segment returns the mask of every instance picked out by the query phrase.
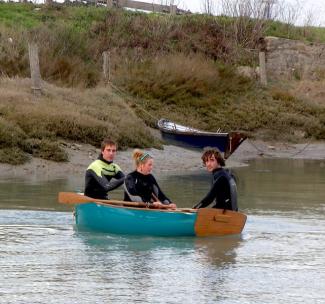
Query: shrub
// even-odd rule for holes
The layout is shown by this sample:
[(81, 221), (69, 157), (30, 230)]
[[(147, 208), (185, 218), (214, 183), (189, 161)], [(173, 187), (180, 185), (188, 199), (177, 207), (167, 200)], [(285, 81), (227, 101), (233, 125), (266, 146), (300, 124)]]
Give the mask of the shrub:
[(24, 141), (22, 145), (23, 150), (28, 153), (35, 157), (37, 157), (58, 162), (63, 162), (68, 161), (68, 156), (66, 152), (61, 148), (57, 142), (52, 142), (48, 140), (44, 139), (40, 140), (31, 138)]
[(17, 147), (11, 147), (7, 148), (0, 148), (0, 162), (3, 163), (7, 163), (13, 165), (19, 165), (24, 163), (28, 161), (30, 158), (26, 153)]
[(0, 117), (0, 148), (10, 147), (14, 147), (19, 145), (26, 138), (26, 134), (21, 130), (19, 126), (12, 122)]

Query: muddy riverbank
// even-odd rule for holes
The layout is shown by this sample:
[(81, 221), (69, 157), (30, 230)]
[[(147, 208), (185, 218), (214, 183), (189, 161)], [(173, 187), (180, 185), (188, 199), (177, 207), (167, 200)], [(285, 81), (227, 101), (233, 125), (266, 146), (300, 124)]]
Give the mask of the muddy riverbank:
[[(69, 162), (63, 163), (58, 163), (41, 159), (34, 158), (29, 162), (23, 165), (15, 166), (4, 164), (0, 164), (0, 178), (9, 178), (18, 177), (27, 178), (31, 176), (43, 179), (51, 179), (65, 177), (69, 175), (83, 175), (86, 168), (99, 155), (100, 150), (92, 146), (88, 145), (73, 143), (67, 143), (65, 148), (69, 155)], [(297, 144), (275, 143), (270, 143), (259, 141), (246, 140), (226, 162), (228, 167), (232, 167), (245, 166), (250, 159), (259, 158), (284, 158), (307, 159), (325, 159), (325, 142), (318, 142)], [(170, 172), (183, 172), (203, 169), (200, 157), (202, 152), (189, 150), (174, 146), (164, 146), (164, 150), (152, 149), (148, 150), (150, 154), (154, 157), (155, 165), (154, 172)], [(134, 167), (132, 160), (132, 149), (125, 151), (119, 151), (115, 160), (121, 167), (124, 172), (130, 172)]]

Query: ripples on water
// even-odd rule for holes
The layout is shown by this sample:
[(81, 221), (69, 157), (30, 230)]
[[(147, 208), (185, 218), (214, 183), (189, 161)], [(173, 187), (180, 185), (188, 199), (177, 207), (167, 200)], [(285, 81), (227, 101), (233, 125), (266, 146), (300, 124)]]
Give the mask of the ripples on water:
[[(35, 202), (37, 185), (32, 186), (34, 195), (28, 193), (28, 182), (21, 183), (27, 201), (26, 210), (0, 209), (0, 303), (190, 303), (324, 303), (325, 295), (323, 288), (325, 281), (325, 207), (324, 173), (317, 170), (316, 161), (314, 171), (308, 166), (309, 173), (303, 170), (306, 180), (301, 179), (301, 172), (293, 166), (285, 179), (283, 165), (265, 163), (259, 164), (253, 163), (250, 167), (238, 170), (241, 207), (249, 216), (243, 235), (218, 238), (165, 238), (117, 236), (86, 232), (78, 232), (73, 229), (73, 218), (71, 212), (47, 211), (57, 208), (54, 203)], [(207, 189), (207, 178), (201, 175), (176, 177), (183, 194), (190, 182), (197, 187), (180, 197), (173, 177), (165, 179), (162, 184), (167, 193), (179, 198), (186, 207), (190, 198), (198, 199)], [(42, 184), (42, 195), (68, 190), (61, 181), (57, 181), (58, 188), (53, 187), (53, 183)], [(10, 203), (23, 209), (24, 205), (17, 195), (10, 193)], [(293, 171), (298, 177), (295, 181), (287, 179)], [(3, 200), (0, 204), (3, 209), (8, 202)], [(6, 196), (1, 189), (1, 198)], [(52, 197), (49, 201), (57, 199)]]

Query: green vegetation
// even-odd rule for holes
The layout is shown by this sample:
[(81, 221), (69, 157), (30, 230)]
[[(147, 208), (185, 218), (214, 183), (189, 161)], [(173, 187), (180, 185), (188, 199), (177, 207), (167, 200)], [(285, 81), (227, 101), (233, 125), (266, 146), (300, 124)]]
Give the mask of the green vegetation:
[[(33, 156), (59, 161), (68, 160), (61, 141), (77, 141), (98, 146), (103, 137), (110, 136), (117, 141), (122, 148), (159, 146), (159, 142), (153, 138), (145, 124), (154, 126), (157, 118), (164, 117), (205, 130), (243, 130), (251, 137), (297, 141), (303, 136), (307, 138), (325, 139), (325, 111), (324, 104), (311, 103), (295, 95), (289, 83), (262, 89), (256, 81), (239, 75), (235, 70), (238, 65), (248, 65), (253, 67), (257, 66), (257, 53), (250, 50), (257, 49), (259, 37), (269, 35), (315, 42), (325, 42), (325, 29), (315, 28), (299, 28), (276, 22), (263, 22), (256, 20), (200, 15), (176, 16), (138, 13), (104, 8), (57, 5), (52, 7), (13, 3), (0, 3), (0, 72), (3, 76), (0, 80), (0, 161), (15, 164), (23, 163)], [(24, 78), (29, 77), (28, 44), (31, 40), (36, 41), (39, 47), (42, 78), (46, 81), (42, 96), (36, 99), (30, 92), (30, 82)], [(102, 52), (110, 50), (112, 86), (102, 86)], [(324, 71), (320, 70), (319, 77), (323, 77)]]
[(108, 10), (102, 7), (86, 7), (61, 5), (57, 4), (51, 8), (43, 5), (8, 3), (0, 3), (0, 68), (3, 74), (10, 76), (27, 76), (29, 71), (27, 57), (28, 53), (27, 46), (28, 40), (35, 40), (40, 47), (41, 72), (44, 79), (56, 83), (61, 86), (86, 87), (95, 87), (100, 82), (101, 76), (102, 52), (110, 49), (116, 70), (120, 68), (127, 62), (136, 62), (140, 59), (145, 60), (153, 57), (180, 52), (185, 55), (200, 54), (209, 59), (221, 61), (228, 64), (242, 64), (254, 66), (257, 62), (256, 53), (248, 50), (257, 48), (258, 40), (261, 36), (270, 35), (313, 41), (325, 41), (325, 29), (313, 28), (298, 28), (276, 22), (263, 22), (256, 20), (236, 19), (223, 16), (217, 17), (202, 15), (172, 16), (166, 15), (137, 13), (120, 10)]
[(144, 108), (158, 117), (166, 117), (199, 128), (212, 131), (220, 129), (228, 131), (233, 130), (240, 130), (245, 132), (251, 137), (258, 137), (266, 140), (275, 139), (294, 141), (299, 140), (295, 134), (298, 130), (306, 137), (313, 137), (317, 139), (324, 139), (325, 123), (324, 125), (325, 109), (324, 105), (317, 105), (297, 98), (285, 88), (281, 88), (279, 84), (277, 88), (263, 89), (247, 78), (238, 75), (231, 67), (215, 63), (210, 60), (195, 56), (191, 58), (173, 55), (146, 62), (140, 63), (124, 73), (125, 77), (121, 78), (119, 84), (138, 98), (138, 114), (148, 124), (153, 126), (155, 121), (140, 109)]
[(302, 27), (294, 26), (276, 21), (271, 21), (266, 24), (265, 30), (265, 36), (272, 36), (291, 39), (311, 42), (318, 43), (325, 43), (325, 28), (315, 27), (310, 26)]
[(0, 115), (0, 161), (18, 165), (28, 160), (30, 155), (56, 161), (68, 161), (67, 156), (60, 141), (77, 141), (94, 145), (98, 147), (103, 138), (107, 136), (118, 142), (121, 149), (129, 147), (159, 147), (160, 143), (152, 137), (145, 125), (123, 101), (106, 89), (95, 89), (77, 93), (70, 89), (62, 89), (49, 85), (44, 86), (45, 95), (36, 100), (30, 90), (30, 84), (28, 80), (1, 78), (1, 87), (5, 89), (1, 92)]

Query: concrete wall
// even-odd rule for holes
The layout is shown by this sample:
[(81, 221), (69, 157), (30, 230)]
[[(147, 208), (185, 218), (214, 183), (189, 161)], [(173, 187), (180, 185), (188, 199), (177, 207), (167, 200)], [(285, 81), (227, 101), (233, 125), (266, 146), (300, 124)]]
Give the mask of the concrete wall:
[(275, 79), (279, 80), (280, 79), (324, 79), (325, 75), (325, 44), (316, 44), (274, 37), (265, 37), (261, 44), (261, 50), (266, 51), (266, 68), (267, 78), (270, 80)]
[(115, 7), (137, 9), (147, 11), (162, 13), (179, 14), (188, 14), (191, 12), (189, 11), (185, 11), (181, 9), (177, 8), (177, 5), (165, 5), (152, 3), (142, 2), (144, 1), (128, 0), (87, 0), (85, 1), (92, 2), (99, 2), (107, 5), (107, 7)]

